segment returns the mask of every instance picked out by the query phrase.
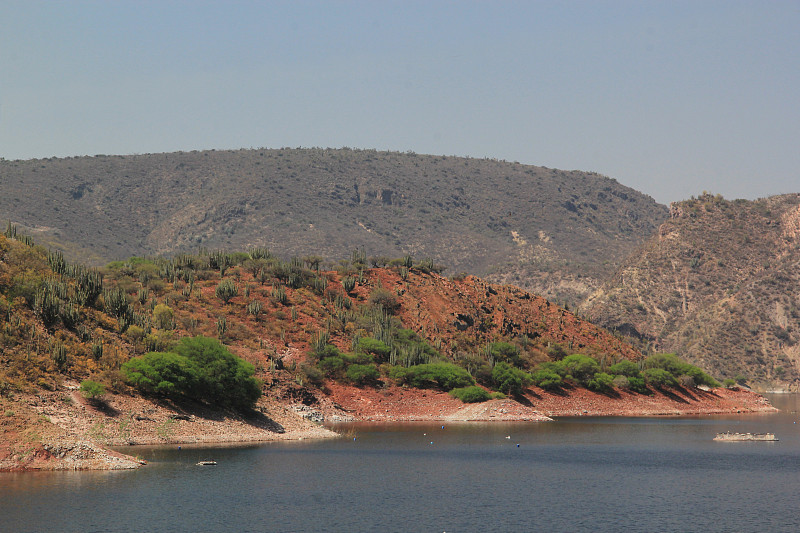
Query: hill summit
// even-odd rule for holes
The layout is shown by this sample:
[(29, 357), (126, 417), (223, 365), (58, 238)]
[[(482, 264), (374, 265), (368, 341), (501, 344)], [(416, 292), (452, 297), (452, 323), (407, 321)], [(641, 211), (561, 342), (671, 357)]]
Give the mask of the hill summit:
[(651, 198), (597, 173), (559, 170), (502, 161), (367, 150), (307, 148), (185, 152), (156, 154), (59, 158), (0, 162), (0, 216), (25, 228), (39, 243), (64, 251), (67, 257), (97, 265), (126, 257), (197, 252), (199, 248), (235, 250), (264, 246), (283, 258), (311, 253), (333, 261), (362, 246), (372, 256), (430, 258), (453, 274), (465, 271), (497, 282), (512, 283), (557, 301), (574, 304), (582, 299), (665, 220), (668, 210)]

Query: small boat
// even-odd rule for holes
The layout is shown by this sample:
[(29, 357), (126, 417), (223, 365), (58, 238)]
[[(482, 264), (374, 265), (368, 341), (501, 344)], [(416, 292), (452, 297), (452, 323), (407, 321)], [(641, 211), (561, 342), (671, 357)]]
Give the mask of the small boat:
[(725, 432), (723, 433), (718, 433), (713, 440), (718, 441), (779, 441), (773, 433), (739, 433)]
[(212, 460), (202, 460), (204, 461), (200, 461), (196, 464), (199, 466), (206, 466), (217, 465), (217, 462)]

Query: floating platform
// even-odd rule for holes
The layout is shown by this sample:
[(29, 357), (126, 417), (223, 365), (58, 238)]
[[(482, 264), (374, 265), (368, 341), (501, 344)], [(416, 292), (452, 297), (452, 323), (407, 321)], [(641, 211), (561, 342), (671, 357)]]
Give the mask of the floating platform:
[(739, 433), (725, 432), (723, 433), (718, 433), (713, 440), (718, 441), (779, 441), (773, 433)]

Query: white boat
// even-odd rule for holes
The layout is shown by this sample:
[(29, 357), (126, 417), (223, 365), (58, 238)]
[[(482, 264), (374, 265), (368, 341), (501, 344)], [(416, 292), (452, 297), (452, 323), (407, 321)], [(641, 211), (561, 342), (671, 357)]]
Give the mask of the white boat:
[(714, 439), (716, 441), (779, 441), (773, 433), (741, 433), (723, 432), (725, 433), (718, 433)]
[(197, 463), (198, 466), (204, 466), (217, 465), (217, 462), (212, 460), (205, 460)]

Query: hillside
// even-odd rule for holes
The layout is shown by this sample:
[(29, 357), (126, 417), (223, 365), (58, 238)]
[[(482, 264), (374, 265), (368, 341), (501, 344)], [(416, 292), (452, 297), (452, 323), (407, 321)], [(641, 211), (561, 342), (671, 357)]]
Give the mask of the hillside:
[[(0, 468), (128, 468), (139, 465), (134, 459), (104, 452), (103, 445), (246, 441), (327, 437), (332, 433), (302, 418), (354, 419), (547, 420), (547, 414), (637, 414), (721, 412), (772, 409), (762, 398), (738, 391), (702, 392), (693, 384), (714, 381), (697, 369), (680, 368), (673, 379), (650, 373), (641, 353), (621, 339), (538, 296), (512, 286), (495, 285), (473, 276), (446, 278), (433, 271), (430, 262), (394, 261), (391, 268), (366, 268), (364, 253), (356, 251), (334, 271), (317, 270), (315, 259), (283, 261), (258, 248), (245, 252), (117, 261), (98, 271), (65, 261), (60, 253), (46, 251), (10, 228), (0, 238), (0, 400)], [(244, 411), (177, 388), (185, 365), (171, 349), (194, 340), (241, 357), (241, 372), (254, 372), (262, 397)], [(132, 382), (125, 364), (147, 353), (165, 364), (151, 383), (164, 389), (144, 389)], [(446, 391), (462, 387), (489, 400), (469, 408)], [(88, 379), (106, 390), (86, 399), (77, 390)], [(380, 403), (380, 418), (372, 411)], [(563, 380), (553, 373), (563, 369)]]
[(589, 319), (637, 339), (643, 349), (673, 351), (718, 376), (730, 378), (744, 378), (762, 389), (783, 388), (796, 390), (800, 379), (800, 303), (797, 291), (800, 279), (800, 195), (792, 194), (753, 201), (728, 201), (718, 196), (707, 195), (672, 205), (670, 218), (660, 227), (659, 232), (623, 265), (611, 280), (590, 298), (583, 310)]
[(558, 170), (493, 160), (346, 149), (253, 149), (10, 161), (0, 160), (0, 217), (25, 228), (39, 243), (63, 250), (67, 257), (96, 265), (127, 257), (196, 252), (201, 248), (235, 250), (264, 246), (283, 258), (311, 253), (335, 261), (361, 246), (372, 256), (431, 258), (451, 273), (468, 272), (496, 282), (512, 283), (559, 302), (575, 304), (588, 294), (667, 217), (667, 208), (612, 179), (593, 173)]

